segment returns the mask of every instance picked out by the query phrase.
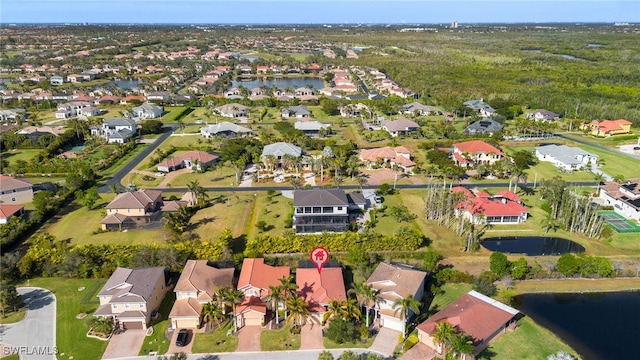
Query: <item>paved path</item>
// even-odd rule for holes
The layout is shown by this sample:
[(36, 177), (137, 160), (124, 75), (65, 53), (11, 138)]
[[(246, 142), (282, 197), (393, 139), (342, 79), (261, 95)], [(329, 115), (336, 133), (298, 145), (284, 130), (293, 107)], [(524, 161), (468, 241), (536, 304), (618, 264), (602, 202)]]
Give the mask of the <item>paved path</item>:
[(204, 329), (195, 330), (193, 329), (189, 329), (189, 333), (186, 345), (181, 347), (176, 346), (176, 342), (179, 331), (178, 330), (174, 330), (170, 341), (170, 345), (167, 354), (173, 354), (183, 352), (187, 354), (191, 353), (196, 331), (197, 332), (203, 332)]
[(260, 341), (262, 328), (258, 326), (245, 326), (239, 330), (238, 335), (238, 344), (237, 351), (244, 352), (256, 351), (260, 351)]
[(300, 350), (324, 349), (323, 338), (322, 332), (323, 328), (320, 324), (309, 323), (301, 327), (301, 345)]
[(56, 351), (55, 345), (56, 337), (55, 331), (56, 301), (54, 294), (48, 290), (40, 288), (30, 287), (17, 288), (18, 293), (22, 295), (23, 300), (27, 306), (27, 310), (25, 318), (21, 321), (17, 323), (5, 325), (0, 325), (0, 342), (10, 349), (3, 349), (3, 355), (9, 353), (15, 352), (20, 354), (20, 360), (47, 360), (56, 359), (55, 355)]
[(398, 345), (398, 340), (401, 333), (398, 331), (387, 328), (380, 328), (370, 349), (382, 354), (386, 356), (392, 356), (396, 346)]
[(412, 348), (403, 354), (400, 358), (402, 360), (427, 360), (435, 358), (436, 354), (434, 350), (430, 348), (426, 345), (420, 342)]
[(303, 176), (305, 184), (305, 185), (316, 186), (315, 177), (315, 173), (304, 173)]
[[(196, 354), (188, 355), (187, 360), (315, 360), (323, 350), (299, 350), (295, 351), (283, 351), (261, 352), (260, 351), (250, 352), (219, 353), (203, 354)], [(336, 360), (344, 352), (348, 350), (358, 354), (374, 353), (381, 356), (383, 355), (369, 349), (355, 348), (357, 349), (332, 349), (327, 351), (332, 353)], [(154, 359), (147, 356), (142, 357), (134, 357), (122, 358), (118, 360), (145, 360)], [(392, 358), (383, 356), (383, 359), (392, 359)]]
[(146, 336), (146, 330), (143, 330), (126, 330), (123, 332), (112, 335), (108, 345), (103, 354), (102, 359), (112, 359), (131, 356), (136, 356), (139, 352), (142, 346)]

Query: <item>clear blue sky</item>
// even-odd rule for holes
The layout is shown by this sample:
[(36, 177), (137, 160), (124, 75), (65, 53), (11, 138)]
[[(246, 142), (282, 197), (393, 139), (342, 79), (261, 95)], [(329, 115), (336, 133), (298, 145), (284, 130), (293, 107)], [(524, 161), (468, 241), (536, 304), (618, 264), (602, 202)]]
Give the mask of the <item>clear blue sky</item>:
[(0, 23), (139, 23), (272, 24), (404, 23), (448, 23), (455, 20), (460, 23), (579, 22), (621, 22), (640, 23), (640, 0), (558, 0), (554, 1), (538, 0), (503, 0), (499, 1), (465, 0), (403, 0), (399, 1), (381, 0), (288, 0), (281, 1), (263, 0), (57, 0), (0, 0)]

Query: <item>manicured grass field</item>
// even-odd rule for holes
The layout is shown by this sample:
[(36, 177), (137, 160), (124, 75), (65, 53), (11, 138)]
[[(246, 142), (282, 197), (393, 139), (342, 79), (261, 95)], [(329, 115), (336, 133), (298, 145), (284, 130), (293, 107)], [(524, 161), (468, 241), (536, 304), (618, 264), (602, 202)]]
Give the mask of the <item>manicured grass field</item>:
[(105, 177), (110, 177), (114, 175), (118, 171), (128, 163), (136, 156), (146, 148), (147, 144), (138, 144), (133, 151), (132, 151), (125, 156), (120, 159), (114, 164), (109, 168), (99, 174)]
[[(105, 279), (79, 279), (57, 278), (39, 278), (29, 280), (25, 285), (45, 288), (53, 292), (56, 297), (56, 337), (58, 354), (66, 359), (72, 356), (76, 359), (91, 360), (96, 360), (101, 358), (108, 342), (86, 337), (89, 328), (85, 325), (88, 317), (84, 319), (77, 319), (76, 315), (82, 312), (92, 315), (99, 305), (99, 299), (95, 296), (105, 283)], [(84, 286), (84, 291), (77, 291)]]
[(227, 336), (227, 331), (233, 328), (233, 321), (228, 321), (209, 334), (205, 333), (196, 333), (194, 337), (194, 342), (192, 348), (192, 353), (209, 353), (228, 352), (232, 352), (236, 350), (238, 343), (238, 337), (234, 335)]
[(15, 149), (13, 150), (5, 151), (0, 153), (0, 157), (8, 161), (11, 166), (20, 160), (28, 162), (43, 150), (39, 149)]
[(22, 307), (18, 309), (17, 310), (17, 311), (6, 312), (4, 317), (0, 316), (0, 324), (10, 324), (18, 322), (24, 319), (24, 317), (26, 313), (26, 307)]
[(179, 175), (172, 179), (169, 183), (171, 187), (186, 187), (191, 181), (198, 181), (199, 185), (205, 187), (226, 187), (237, 186), (235, 172), (233, 168), (222, 165), (219, 165), (203, 173), (187, 173)]
[(493, 360), (510, 359), (545, 359), (550, 355), (562, 350), (572, 355), (577, 358), (575, 352), (552, 333), (544, 328), (536, 324), (532, 319), (525, 317), (519, 321), (519, 326), (515, 331), (505, 333), (480, 354), (476, 359), (489, 359)]
[(285, 223), (287, 215), (292, 210), (293, 204), (292, 206), (293, 199), (286, 198), (278, 191), (269, 202), (266, 192), (262, 192), (257, 196), (254, 208), (255, 210), (252, 221), (247, 226), (247, 237), (251, 238), (261, 233), (254, 225), (263, 220), (267, 225), (266, 233), (274, 235), (280, 235), (285, 229)]
[(151, 322), (151, 325), (154, 330), (152, 335), (146, 337), (139, 352), (139, 356), (147, 356), (151, 350), (158, 353), (156, 354), (162, 354), (166, 353), (170, 345), (170, 341), (165, 338), (165, 333), (170, 323), (170, 321), (168, 317), (172, 307), (176, 299), (174, 291), (168, 291), (163, 300), (158, 311), (160, 318)]
[[(214, 193), (210, 192), (209, 195), (214, 204), (213, 206), (198, 211), (191, 219), (191, 224), (195, 225), (195, 231), (200, 237), (204, 241), (216, 239), (226, 226), (231, 229), (234, 237), (239, 237), (246, 233), (247, 225), (254, 207), (254, 197), (253, 193), (242, 192), (232, 193)], [(263, 192), (260, 196), (264, 196)]]
[(301, 338), (300, 334), (295, 335), (290, 333), (291, 325), (287, 325), (278, 330), (263, 330), (261, 333), (261, 339), (260, 341), (261, 351), (271, 351), (294, 350), (299, 350), (301, 343)]

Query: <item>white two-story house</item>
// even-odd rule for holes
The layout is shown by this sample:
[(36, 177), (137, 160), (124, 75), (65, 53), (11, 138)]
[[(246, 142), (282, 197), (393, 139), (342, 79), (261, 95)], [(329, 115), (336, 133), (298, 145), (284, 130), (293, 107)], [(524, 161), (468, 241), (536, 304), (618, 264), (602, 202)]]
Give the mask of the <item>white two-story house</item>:
[(619, 184), (614, 182), (610, 182), (601, 187), (599, 197), (604, 201), (605, 205), (613, 206), (615, 212), (629, 219), (632, 219), (640, 223), (640, 177), (627, 180), (624, 184)]
[(127, 118), (109, 118), (102, 123), (102, 126), (98, 127), (91, 127), (91, 134), (99, 136), (105, 139), (110, 143), (125, 143), (137, 133), (137, 126), (135, 120)]
[(361, 193), (351, 193), (347, 194), (341, 189), (307, 189), (294, 191), (294, 206), (293, 227), (297, 234), (329, 232), (343, 232), (348, 230), (350, 219), (349, 217), (350, 211), (364, 210), (366, 201)]

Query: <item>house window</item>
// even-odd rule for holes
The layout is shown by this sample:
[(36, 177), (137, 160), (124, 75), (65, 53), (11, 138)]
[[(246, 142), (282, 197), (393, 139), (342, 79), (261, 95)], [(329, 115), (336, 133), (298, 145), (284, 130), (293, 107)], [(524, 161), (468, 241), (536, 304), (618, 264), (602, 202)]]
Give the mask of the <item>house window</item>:
[(314, 215), (316, 213), (321, 213), (321, 207), (313, 207), (313, 211)]
[(304, 211), (304, 209), (302, 208), (296, 208), (296, 213), (303, 213)]
[(112, 304), (112, 309), (117, 309), (118, 307), (118, 305), (116, 304)]
[(311, 213), (311, 207), (305, 207), (304, 209), (304, 213)]
[(322, 213), (333, 213), (333, 207), (323, 207), (322, 209)]
[(129, 309), (130, 308), (130, 304), (125, 304), (125, 309)]
[(144, 308), (144, 304), (140, 303), (142, 304), (139, 304), (139, 308), (141, 309)]
[(343, 209), (343, 207), (338, 207), (337, 209), (338, 211), (342, 211)]
[(11, 200), (12, 202), (16, 202), (18, 200), (14, 197), (12, 197)]

